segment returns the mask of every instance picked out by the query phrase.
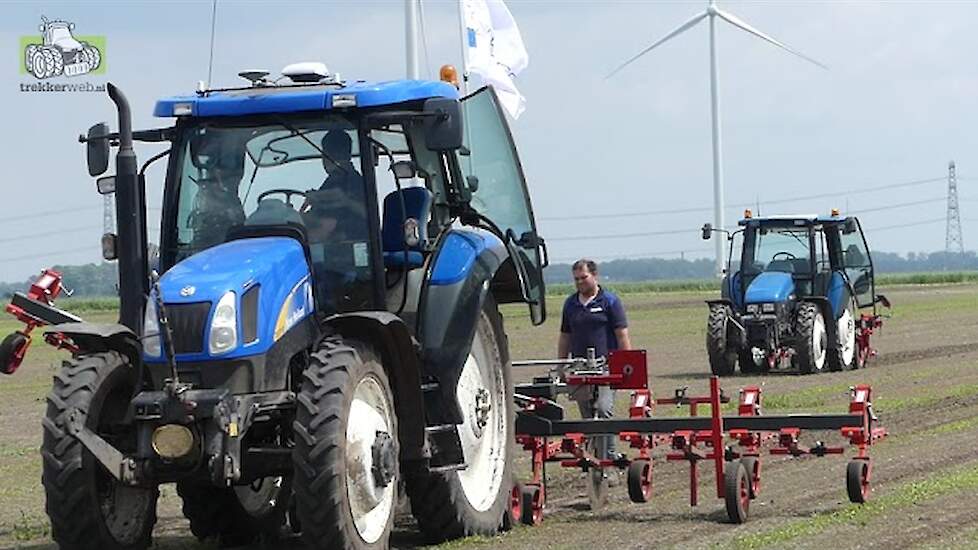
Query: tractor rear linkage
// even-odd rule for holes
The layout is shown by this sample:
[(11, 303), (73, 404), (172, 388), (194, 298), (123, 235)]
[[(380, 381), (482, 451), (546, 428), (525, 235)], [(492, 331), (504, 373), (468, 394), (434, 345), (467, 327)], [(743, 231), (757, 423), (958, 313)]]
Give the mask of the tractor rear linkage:
[[(867, 447), (886, 435), (873, 412), (869, 385), (851, 387), (849, 409), (847, 414), (795, 414), (775, 416), (761, 416), (761, 388), (752, 385), (740, 390), (736, 415), (722, 415), (721, 404), (729, 401), (721, 390), (716, 376), (711, 377), (709, 396), (688, 396), (685, 388), (676, 391), (673, 397), (654, 399), (648, 385), (645, 350), (613, 351), (607, 361), (607, 371), (604, 362), (594, 358), (566, 360), (514, 362), (514, 366), (552, 366), (550, 376), (535, 378), (533, 383), (516, 385), (517, 418), (515, 431), (518, 443), (532, 454), (532, 480), (514, 487), (511, 497), (513, 521), (531, 525), (541, 524), (546, 500), (545, 463), (584, 470), (612, 468), (627, 470), (628, 493), (632, 502), (645, 503), (652, 495), (653, 448), (657, 445), (669, 445), (666, 461), (688, 461), (690, 481), (690, 505), (697, 505), (698, 463), (706, 459), (714, 462), (717, 498), (724, 499), (730, 522), (743, 523), (747, 518), (751, 500), (759, 496), (762, 447), (773, 441), (769, 454), (790, 456), (844, 454), (844, 446), (827, 446), (819, 440), (811, 448), (798, 443), (802, 430), (837, 430), (858, 450), (847, 466), (846, 483), (848, 498), (855, 503), (865, 502), (870, 491), (871, 463)], [(563, 420), (563, 408), (555, 402), (559, 394), (577, 391), (583, 386), (603, 386), (632, 391), (628, 419)], [(635, 457), (596, 458), (587, 445), (588, 436), (613, 434), (639, 452)], [(654, 417), (654, 405), (689, 406), (689, 417)], [(696, 416), (699, 404), (710, 404), (710, 416)]]

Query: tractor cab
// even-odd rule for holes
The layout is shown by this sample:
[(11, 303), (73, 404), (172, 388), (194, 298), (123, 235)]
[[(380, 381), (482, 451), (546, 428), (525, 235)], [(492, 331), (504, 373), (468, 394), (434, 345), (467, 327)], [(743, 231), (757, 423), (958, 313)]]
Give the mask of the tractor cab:
[[(880, 302), (875, 293), (872, 261), (858, 218), (841, 216), (834, 209), (830, 216), (798, 215), (754, 217), (748, 209), (739, 224), (740, 229), (728, 234), (730, 242), (730, 256), (721, 287), (721, 300), (713, 303), (716, 319), (723, 318), (724, 353), (716, 353), (716, 366), (724, 373), (733, 367), (718, 358), (725, 357), (730, 361), (739, 359), (743, 372), (771, 369), (783, 362), (794, 365), (804, 371), (817, 371), (827, 364), (831, 369), (851, 368), (856, 360), (860, 366), (865, 359), (856, 353), (860, 308), (873, 308), (869, 318), (876, 319), (876, 304)], [(797, 354), (796, 344), (809, 341), (801, 335), (810, 328), (817, 333), (805, 353)], [(728, 331), (724, 314), (728, 311), (734, 321)], [(714, 230), (708, 225), (703, 228), (707, 239)], [(800, 312), (803, 322), (813, 326), (799, 327)], [(812, 360), (800, 365), (799, 356)]]
[[(43, 473), (55, 541), (64, 546), (91, 545), (91, 532), (104, 547), (148, 548), (160, 484), (175, 482), (193, 533), (202, 540), (216, 537), (221, 545), (243, 545), (290, 528), (314, 548), (387, 548), (401, 491), (406, 490), (420, 529), (432, 540), (495, 534), (505, 527), (511, 503), (515, 411), (511, 367), (500, 303), (526, 303), (534, 325), (544, 321), (546, 247), (537, 233), (529, 194), (508, 124), (491, 87), (462, 98), (448, 82), (405, 80), (379, 82), (345, 81), (318, 62), (290, 65), (274, 80), (264, 71), (242, 71), (248, 85), (158, 100), (153, 114), (174, 124), (154, 130), (132, 131), (128, 99), (114, 84), (106, 86), (118, 112), (119, 132), (97, 123), (80, 140), (87, 145), (88, 167), (100, 193), (116, 195), (118, 229), (102, 238), (103, 257), (119, 261), (119, 324), (91, 324), (27, 300), (51, 328), (49, 341), (72, 351), (52, 391), (63, 409), (49, 409), (44, 452), (62, 457)], [(159, 261), (149, 270), (146, 216), (146, 167), (165, 159)], [(133, 142), (165, 144), (169, 148), (138, 165)], [(74, 494), (97, 505), (81, 510), (51, 495)], [(116, 174), (104, 177), (114, 145)], [(20, 339), (19, 357), (30, 341)]]

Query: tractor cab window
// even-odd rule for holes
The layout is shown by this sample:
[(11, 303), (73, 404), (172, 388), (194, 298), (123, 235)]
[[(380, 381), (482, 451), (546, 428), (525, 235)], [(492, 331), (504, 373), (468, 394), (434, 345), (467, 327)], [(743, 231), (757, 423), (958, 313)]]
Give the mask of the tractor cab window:
[(755, 231), (753, 247), (753, 254), (746, 259), (745, 271), (756, 273), (763, 272), (781, 272), (790, 273), (796, 276), (811, 276), (811, 254), (808, 228), (772, 228), (760, 227)]
[(840, 249), (842, 257), (842, 267), (854, 291), (858, 306), (867, 306), (872, 304), (874, 298), (872, 284), (872, 265), (869, 253), (860, 227), (857, 220), (851, 219), (840, 226)]
[(367, 194), (360, 161), (357, 129), (342, 117), (320, 117), (312, 119), (244, 126), (218, 123), (204, 124), (187, 129), (182, 147), (176, 218), (175, 261), (225, 241), (229, 231), (235, 227), (295, 224), (303, 227), (308, 240), (320, 311), (327, 313), (370, 308), (372, 303), (372, 264), (370, 256)]

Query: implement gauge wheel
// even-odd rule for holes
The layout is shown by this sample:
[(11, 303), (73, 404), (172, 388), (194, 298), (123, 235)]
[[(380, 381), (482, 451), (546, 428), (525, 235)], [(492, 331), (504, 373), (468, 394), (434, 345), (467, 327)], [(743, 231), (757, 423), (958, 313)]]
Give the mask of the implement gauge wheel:
[(724, 490), (726, 509), (729, 518), (732, 523), (739, 524), (744, 523), (748, 517), (750, 502), (750, 480), (743, 464), (739, 461), (727, 461), (724, 467)]
[(520, 514), (520, 521), (525, 525), (541, 525), (543, 517), (543, 492), (540, 486), (536, 485), (525, 485), (520, 488), (521, 495)]
[(761, 461), (756, 457), (751, 456), (741, 457), (740, 462), (744, 467), (749, 478), (750, 482), (750, 499), (756, 499), (760, 492), (760, 481)]
[(634, 461), (629, 465), (627, 477), (629, 498), (632, 502), (639, 503), (644, 503), (648, 501), (652, 493), (652, 465), (651, 460), (639, 459)]
[(870, 480), (871, 466), (869, 460), (853, 460), (848, 463), (847, 469), (846, 482), (848, 497), (851, 502), (860, 504), (865, 503), (868, 499), (870, 488)]

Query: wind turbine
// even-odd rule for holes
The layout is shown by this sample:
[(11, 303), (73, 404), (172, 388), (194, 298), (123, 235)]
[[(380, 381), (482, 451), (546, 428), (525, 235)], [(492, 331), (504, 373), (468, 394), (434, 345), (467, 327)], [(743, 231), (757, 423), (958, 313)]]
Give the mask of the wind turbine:
[[(720, 123), (718, 62), (716, 34), (716, 19), (719, 18), (736, 27), (816, 65), (824, 69), (829, 68), (819, 62), (792, 49), (780, 42), (756, 29), (736, 16), (717, 7), (715, 0), (710, 0), (707, 10), (696, 15), (616, 68), (606, 78), (611, 77), (653, 49), (693, 27), (704, 19), (709, 18), (710, 65), (711, 87), (713, 176), (714, 184), (714, 226), (719, 229), (724, 229), (724, 197), (722, 171)], [(715, 239), (716, 263), (717, 273), (722, 273), (724, 250), (723, 239)]]

